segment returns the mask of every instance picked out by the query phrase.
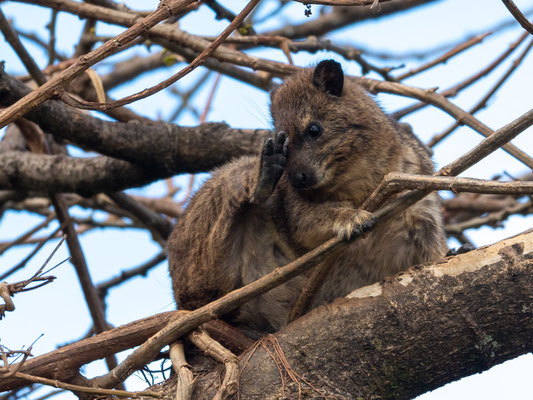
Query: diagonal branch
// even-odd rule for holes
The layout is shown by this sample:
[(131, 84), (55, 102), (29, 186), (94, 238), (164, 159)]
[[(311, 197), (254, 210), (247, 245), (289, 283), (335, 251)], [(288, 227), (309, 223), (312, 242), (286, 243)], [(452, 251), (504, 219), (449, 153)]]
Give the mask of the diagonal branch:
[(512, 0), (502, 0), (504, 4), (513, 16), (521, 26), (531, 34), (533, 35), (533, 25), (524, 15), (520, 10), (514, 3)]
[(0, 112), (0, 128), (16, 120), (38, 105), (50, 98), (63, 92), (65, 86), (76, 77), (84, 72), (88, 68), (107, 57), (121, 50), (124, 45), (146, 32), (152, 27), (174, 14), (178, 13), (195, 0), (175, 0), (168, 2), (162, 3), (162, 6), (145, 18), (140, 19), (130, 28), (116, 37), (111, 41), (107, 42), (99, 48), (79, 58), (71, 66), (55, 76), (39, 88), (35, 90), (13, 105)]
[[(470, 109), (469, 113), (473, 115), (486, 106), (488, 101), (502, 86), (515, 70), (522, 62), (533, 46), (533, 38), (519, 56), (514, 60), (509, 68), (502, 76), (484, 96)], [(458, 127), (460, 126), (460, 122), (456, 121), (442, 133), (436, 135), (427, 143), (428, 147), (433, 147), (444, 139)]]
[[(479, 120), (447, 100), (444, 96), (432, 90), (426, 90), (393, 82), (385, 82), (375, 81), (365, 78), (360, 78), (360, 82), (371, 91), (379, 91), (403, 96), (416, 98), (443, 110), (461, 123), (468, 126), (474, 130), (487, 138), (493, 135), (494, 131)], [(531, 169), (533, 169), (533, 158), (512, 144), (506, 142), (502, 147), (505, 151), (520, 161)]]
[(150, 88), (144, 90), (138, 93), (110, 103), (95, 103), (76, 100), (71, 97), (69, 101), (75, 100), (74, 106), (80, 108), (105, 111), (113, 108), (120, 107), (150, 96), (168, 87), (178, 81), (204, 62), (243, 21), (248, 14), (250, 13), (260, 0), (251, 0), (239, 14), (235, 18), (225, 30), (207, 47), (186, 67), (171, 77)]

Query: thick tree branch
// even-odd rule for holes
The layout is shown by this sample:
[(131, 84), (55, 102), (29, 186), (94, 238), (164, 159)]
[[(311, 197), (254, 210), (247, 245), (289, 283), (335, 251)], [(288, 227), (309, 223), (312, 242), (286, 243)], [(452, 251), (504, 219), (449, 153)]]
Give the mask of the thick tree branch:
[(106, 157), (82, 158), (74, 158), (62, 155), (40, 155), (23, 152), (7, 152), (0, 154), (0, 188), (42, 192), (72, 192), (87, 196), (97, 193), (110, 191), (118, 191), (133, 187), (141, 186), (162, 178), (171, 176), (172, 174), (139, 166), (128, 162)]
[[(291, 368), (323, 392), (348, 398), (368, 398), (409, 399), (459, 378), (482, 371), (511, 358), (532, 351), (533, 314), (531, 310), (531, 294), (533, 290), (533, 231), (529, 232), (493, 245), (433, 264), (414, 268), (376, 284), (356, 290), (347, 299), (339, 300), (330, 305), (318, 308), (280, 331), (276, 336)], [(242, 372), (240, 386), (241, 398), (250, 399), (276, 398), (281, 395), (280, 373), (267, 352), (258, 347)], [(285, 387), (285, 395), (290, 399), (295, 387)]]

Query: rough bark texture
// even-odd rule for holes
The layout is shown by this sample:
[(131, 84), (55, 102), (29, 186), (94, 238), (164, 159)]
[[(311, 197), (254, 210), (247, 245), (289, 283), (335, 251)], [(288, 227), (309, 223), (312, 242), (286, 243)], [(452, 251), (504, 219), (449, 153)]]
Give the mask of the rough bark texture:
[[(436, 264), (417, 267), (377, 284), (357, 290), (350, 298), (338, 300), (332, 304), (315, 310), (291, 324), (275, 335), (292, 369), (319, 390), (333, 397), (351, 399), (409, 399), (459, 378), (483, 371), (497, 364), (533, 350), (531, 339), (533, 328), (533, 232), (530, 232), (466, 254), (446, 259)], [(279, 370), (271, 357), (275, 352), (271, 344), (266, 343), (269, 353), (259, 346), (250, 359), (245, 355), (241, 364), (240, 399), (264, 399), (297, 398), (297, 386), (286, 376), (287, 385), (282, 389)], [(197, 398), (208, 398), (221, 372), (216, 370), (198, 382)], [(314, 398), (319, 394), (302, 382), (303, 398)]]
[(0, 155), (0, 188), (22, 191), (50, 192), (72, 192), (87, 196), (101, 192), (117, 191), (132, 187), (142, 186), (158, 179), (169, 177), (171, 173), (158, 170), (109, 157), (104, 156), (92, 158), (75, 158), (62, 155), (40, 155), (33, 153), (11, 151)]

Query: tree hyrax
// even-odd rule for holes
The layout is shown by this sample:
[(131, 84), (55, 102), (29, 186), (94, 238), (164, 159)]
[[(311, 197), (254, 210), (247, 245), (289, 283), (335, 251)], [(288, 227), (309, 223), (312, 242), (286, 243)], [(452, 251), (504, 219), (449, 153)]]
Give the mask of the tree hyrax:
[[(168, 245), (169, 264), (175, 298), (179, 308), (194, 309), (255, 280), (298, 257), (336, 235), (348, 238), (355, 232), (370, 228), (375, 221), (369, 212), (357, 210), (387, 173), (395, 171), (418, 174), (432, 174), (433, 168), (427, 150), (410, 131), (388, 117), (360, 86), (350, 80), (346, 80), (339, 64), (329, 59), (319, 63), (315, 69), (307, 69), (292, 76), (271, 94), (271, 112), (277, 137), (267, 140), (260, 156), (242, 157), (218, 169), (192, 199), (184, 215), (176, 226)], [(447, 249), (441, 219), (440, 203), (434, 193), (382, 225), (378, 224), (364, 237), (352, 242), (325, 261), (331, 265), (330, 272), (314, 299), (313, 307), (347, 294), (354, 289), (372, 283), (413, 265), (436, 259), (444, 255)], [(300, 276), (242, 306), (231, 318), (259, 330), (276, 330), (286, 323), (288, 315), (307, 277)]]

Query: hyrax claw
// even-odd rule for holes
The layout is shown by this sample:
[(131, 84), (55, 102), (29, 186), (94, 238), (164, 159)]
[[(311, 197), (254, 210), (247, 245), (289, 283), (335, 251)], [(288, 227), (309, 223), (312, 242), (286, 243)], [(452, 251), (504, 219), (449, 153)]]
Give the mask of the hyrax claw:
[(349, 241), (353, 240), (357, 237), (373, 228), (378, 219), (370, 212), (363, 210), (345, 208), (339, 213), (338, 218), (334, 226), (334, 230), (337, 234), (337, 236)]

